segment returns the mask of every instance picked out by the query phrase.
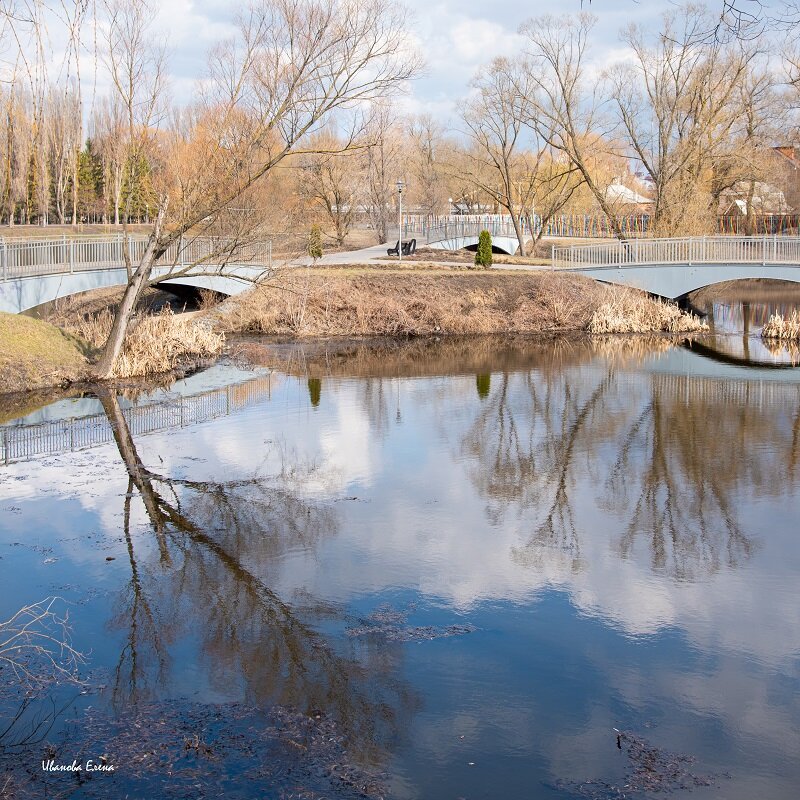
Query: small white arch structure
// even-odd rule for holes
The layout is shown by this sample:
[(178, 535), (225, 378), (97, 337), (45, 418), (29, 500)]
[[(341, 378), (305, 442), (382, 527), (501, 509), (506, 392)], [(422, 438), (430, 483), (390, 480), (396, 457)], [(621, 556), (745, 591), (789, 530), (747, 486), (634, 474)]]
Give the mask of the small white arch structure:
[[(453, 251), (477, 246), (480, 233), (485, 230), (491, 234), (493, 248), (511, 255), (517, 254), (519, 243), (514, 225), (510, 218), (490, 216), (483, 220), (461, 219), (455, 216), (431, 226), (426, 224), (421, 231), (411, 227), (405, 227), (403, 241), (416, 238), (430, 248)], [(523, 238), (527, 240), (532, 239), (528, 233), (524, 231)]]

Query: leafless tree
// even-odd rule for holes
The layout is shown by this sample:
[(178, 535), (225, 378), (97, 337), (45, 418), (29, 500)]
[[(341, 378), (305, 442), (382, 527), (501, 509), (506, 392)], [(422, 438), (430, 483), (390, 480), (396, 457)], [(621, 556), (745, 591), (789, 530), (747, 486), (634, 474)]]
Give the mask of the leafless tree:
[(332, 228), (337, 245), (342, 246), (351, 230), (364, 194), (364, 176), (362, 170), (363, 159), (361, 152), (349, 152), (335, 136), (328, 134), (316, 137), (311, 145), (325, 152), (305, 156), (301, 163), (302, 177), (300, 190), (309, 208), (320, 207), (328, 225)]
[(659, 234), (669, 236), (690, 230), (705, 218), (712, 225), (717, 213), (706, 179), (716, 171), (721, 176), (723, 164), (730, 163), (728, 146), (742, 111), (737, 101), (758, 53), (757, 45), (737, 43), (730, 46), (706, 37), (710, 17), (703, 8), (688, 6), (665, 15), (662, 28), (652, 45), (642, 28), (631, 26), (623, 33), (623, 40), (635, 53), (635, 63), (614, 68), (611, 75), (611, 93), (618, 117), (633, 154), (650, 178), (654, 188), (653, 226)]
[(425, 113), (411, 119), (407, 127), (408, 193), (411, 203), (416, 205), (420, 213), (429, 218), (441, 212), (446, 204), (443, 179), (444, 167), (441, 156), (441, 149), (444, 144), (444, 126)]
[[(521, 256), (526, 254), (527, 239), (535, 236), (534, 209), (545, 223), (565, 205), (578, 185), (577, 172), (571, 165), (553, 158), (552, 149), (540, 136), (541, 126), (531, 127), (528, 123), (533, 116), (527, 102), (536, 92), (530, 65), (519, 59), (497, 58), (473, 82), (474, 95), (465, 103), (462, 115), (470, 145), (450, 170), (464, 174), (481, 192), (509, 214), (512, 220)], [(527, 235), (522, 221), (527, 220)]]
[[(308, 135), (334, 115), (345, 115), (362, 105), (395, 92), (416, 70), (418, 64), (408, 48), (404, 10), (381, 0), (357, 4), (351, 0), (265, 0), (253, 6), (241, 21), (238, 38), (221, 46), (212, 56), (209, 76), (192, 118), (196, 129), (201, 124), (203, 136), (193, 137), (191, 144), (179, 135), (171, 136), (169, 157), (162, 160), (164, 171), (157, 182), (158, 208), (146, 251), (131, 277), (102, 356), (96, 368), (98, 376), (110, 375), (121, 348), (137, 299), (150, 280), (153, 266), (172, 244), (211, 231), (240, 196), (293, 153), (314, 152), (314, 147), (303, 147)], [(193, 191), (176, 198), (174, 172), (179, 168), (192, 177)], [(232, 245), (221, 246), (216, 262), (224, 266), (241, 247), (241, 237), (234, 237)], [(364, 123), (359, 113), (341, 151), (348, 150)], [(184, 267), (181, 274), (189, 274), (192, 267)]]
[(379, 243), (387, 243), (392, 222), (391, 216), (395, 194), (395, 183), (402, 173), (401, 162), (402, 138), (397, 121), (391, 107), (387, 104), (380, 103), (374, 105), (367, 132), (367, 138), (370, 143), (364, 156), (367, 187), (368, 211), (371, 223)]
[(624, 238), (618, 218), (607, 194), (608, 186), (599, 183), (592, 161), (597, 151), (612, 146), (614, 125), (605, 113), (600, 78), (592, 79), (587, 64), (589, 38), (596, 21), (595, 17), (582, 12), (577, 18), (544, 16), (527, 21), (520, 30), (526, 40), (526, 55), (528, 59), (527, 81), (519, 87), (527, 103), (529, 125), (548, 146), (563, 154), (578, 173), (607, 218), (615, 235)]

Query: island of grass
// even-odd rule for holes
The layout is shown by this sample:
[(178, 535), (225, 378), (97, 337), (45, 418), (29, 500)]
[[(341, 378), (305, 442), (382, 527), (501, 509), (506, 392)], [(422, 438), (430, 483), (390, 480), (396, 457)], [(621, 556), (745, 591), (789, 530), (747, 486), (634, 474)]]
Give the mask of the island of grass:
[(0, 386), (3, 392), (15, 392), (62, 385), (78, 381), (87, 377), (92, 348), (77, 336), (49, 323), (29, 317), (0, 312)]

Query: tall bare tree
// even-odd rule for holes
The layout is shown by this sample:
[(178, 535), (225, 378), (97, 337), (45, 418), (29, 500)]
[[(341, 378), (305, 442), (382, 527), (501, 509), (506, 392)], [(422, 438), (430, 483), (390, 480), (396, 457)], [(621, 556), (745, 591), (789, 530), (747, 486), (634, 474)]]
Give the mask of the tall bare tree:
[(393, 201), (395, 197), (395, 184), (401, 173), (402, 139), (394, 113), (388, 104), (375, 104), (369, 123), (367, 137), (370, 144), (365, 153), (365, 164), (368, 214), (379, 244), (388, 241)]
[(546, 16), (529, 20), (519, 29), (526, 41), (525, 47), (529, 65), (528, 78), (519, 88), (524, 95), (529, 112), (528, 123), (548, 146), (564, 155), (579, 174), (600, 208), (604, 212), (615, 235), (624, 238), (620, 222), (607, 194), (608, 186), (598, 182), (592, 163), (596, 149), (612, 141), (613, 123), (605, 113), (600, 79), (591, 77), (587, 64), (589, 38), (596, 22), (596, 17), (582, 13), (576, 17), (560, 17)]
[(668, 236), (691, 230), (704, 216), (712, 226), (718, 209), (713, 208), (708, 182), (715, 169), (727, 160), (726, 146), (741, 115), (738, 101), (745, 80), (758, 51), (757, 47), (737, 42), (732, 47), (706, 37), (711, 21), (705, 8), (686, 6), (664, 15), (662, 28), (653, 43), (640, 27), (632, 26), (623, 33), (623, 40), (635, 54), (635, 62), (614, 69), (611, 76), (612, 96), (618, 117), (633, 154), (651, 180), (655, 191), (653, 216), (654, 228), (659, 234)]
[[(356, 3), (352, 0), (264, 0), (253, 5), (240, 21), (238, 37), (222, 45), (212, 56), (209, 74), (191, 119), (194, 135), (190, 145), (181, 133), (172, 133), (154, 183), (158, 194), (158, 209), (146, 249), (130, 279), (97, 370), (99, 376), (111, 375), (139, 296), (150, 281), (153, 267), (173, 243), (185, 243), (186, 238), (218, 230), (218, 224), (242, 194), (293, 153), (315, 152), (313, 145), (303, 146), (309, 136), (334, 115), (351, 117), (352, 127), (341, 148), (342, 153), (354, 145), (363, 126), (358, 107), (399, 90), (405, 80), (415, 73), (418, 63), (409, 49), (404, 9), (381, 0)], [(223, 266), (241, 251), (242, 237), (236, 236), (220, 245), (212, 260)], [(184, 170), (183, 186), (191, 185), (193, 190), (176, 196), (176, 169)], [(180, 268), (182, 274), (204, 272), (202, 263)], [(175, 158), (191, 146), (193, 158)]]

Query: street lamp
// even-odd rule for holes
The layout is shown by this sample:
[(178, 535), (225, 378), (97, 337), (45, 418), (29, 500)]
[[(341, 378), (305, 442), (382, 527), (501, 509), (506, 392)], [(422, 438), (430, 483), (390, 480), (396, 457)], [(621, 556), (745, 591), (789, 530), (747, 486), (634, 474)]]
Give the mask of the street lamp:
[(402, 193), (405, 185), (401, 178), (397, 180), (396, 187), (398, 192), (399, 200), (398, 212), (399, 216), (398, 223), (399, 221), (399, 232), (398, 249), (399, 261), (402, 262), (402, 243), (403, 245), (402, 236), (403, 232), (402, 225)]

